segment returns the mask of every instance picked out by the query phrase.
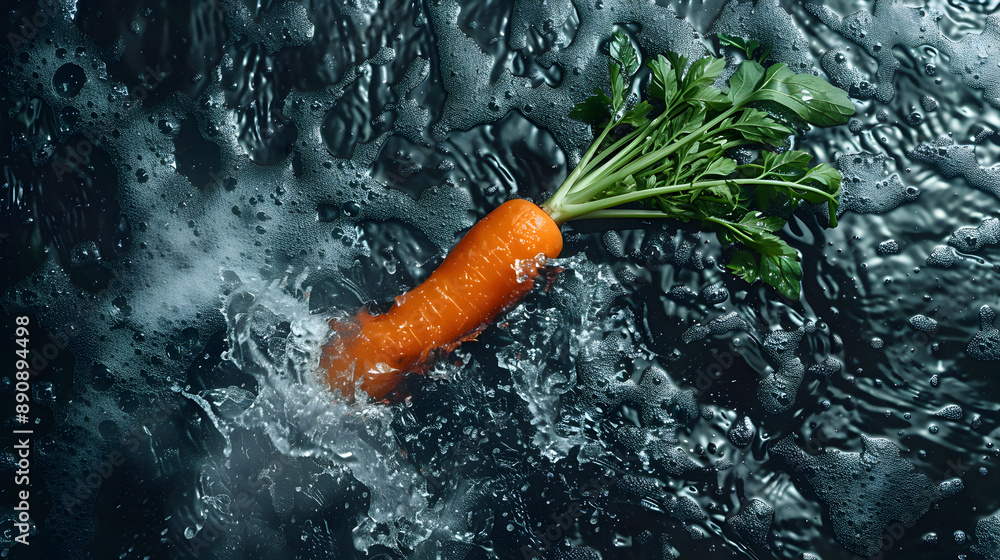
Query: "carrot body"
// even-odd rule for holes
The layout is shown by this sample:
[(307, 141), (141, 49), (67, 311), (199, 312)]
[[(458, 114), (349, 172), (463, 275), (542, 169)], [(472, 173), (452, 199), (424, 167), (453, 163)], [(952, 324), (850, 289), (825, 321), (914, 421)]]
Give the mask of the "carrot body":
[(426, 368), (433, 353), (450, 351), (466, 340), (473, 338), (501, 312), (518, 301), (531, 290), (538, 267), (545, 257), (556, 258), (562, 249), (562, 238), (559, 227), (545, 211), (528, 200), (512, 200), (503, 204), (480, 221), (464, 236), (434, 273), (425, 282), (398, 298), (386, 314), (374, 316), (364, 311), (359, 314), (354, 325), (331, 324), (342, 335), (323, 348), (320, 365), (325, 372), (332, 389), (338, 390), (347, 398), (353, 398), (358, 380), (364, 392), (376, 399), (382, 399), (393, 390), (407, 372), (419, 372)]

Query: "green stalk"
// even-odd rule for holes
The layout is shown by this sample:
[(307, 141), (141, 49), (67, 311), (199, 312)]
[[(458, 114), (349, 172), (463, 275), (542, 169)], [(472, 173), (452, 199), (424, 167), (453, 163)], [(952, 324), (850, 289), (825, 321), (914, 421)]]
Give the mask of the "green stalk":
[(606, 209), (593, 211), (587, 214), (581, 215), (573, 219), (657, 219), (672, 218), (669, 214), (658, 210), (636, 209), (619, 209)]
[[(651, 127), (659, 124), (664, 115), (661, 115), (629, 133), (606, 148), (598, 154), (595, 153), (609, 133), (620, 124), (620, 121), (610, 122), (605, 126), (600, 135), (596, 138), (575, 168), (559, 187), (554, 195), (541, 206), (544, 208), (553, 207), (559, 204), (567, 195), (577, 190), (579, 178), (601, 173), (600, 169), (595, 171), (592, 167), (614, 154), (625, 145), (629, 146), (626, 151), (630, 154), (636, 147), (629, 144)], [(616, 155), (614, 159), (625, 157), (625, 153)]]
[[(639, 157), (629, 163), (623, 154), (614, 158), (600, 168), (580, 179), (574, 189), (574, 200), (586, 199), (601, 193), (628, 176), (641, 171), (672, 154), (693, 141), (704, 137), (709, 130), (737, 111), (739, 107), (733, 107), (700, 128), (690, 133), (681, 140)], [(554, 208), (558, 201), (549, 200), (544, 206)], [(625, 165), (615, 168), (613, 164), (625, 162)]]
[(606, 183), (615, 184), (629, 175), (636, 173), (671, 154), (693, 141), (704, 138), (709, 130), (736, 112), (739, 108), (734, 106), (700, 128), (692, 132), (677, 142), (640, 157), (614, 174), (602, 179)]
[(584, 216), (593, 217), (595, 212), (653, 197), (682, 192), (688, 192), (718, 186), (722, 186), (732, 183), (739, 185), (769, 185), (795, 189), (821, 195), (831, 201), (837, 201), (836, 197), (824, 191), (809, 186), (783, 181), (746, 178), (742, 179), (728, 179), (705, 181), (643, 189), (582, 203), (564, 203), (557, 208), (550, 205), (550, 215), (558, 223), (581, 218)]
[[(605, 149), (599, 154), (593, 158), (591, 165), (595, 165), (606, 160), (618, 151), (622, 146), (634, 141), (652, 126), (656, 124), (656, 119), (634, 130)], [(589, 167), (585, 171), (588, 175), (593, 173), (593, 169)]]
[(744, 243), (753, 242), (752, 238), (748, 236), (737, 227), (728, 221), (712, 217), (706, 216), (705, 219), (710, 222), (715, 223), (724, 227), (734, 233), (737, 237), (742, 239)]
[(632, 153), (645, 147), (645, 143), (637, 143), (627, 147), (621, 152), (608, 159), (598, 168), (589, 173), (577, 182), (569, 192), (567, 198), (573, 201), (588, 200), (598, 195), (610, 185), (602, 181), (595, 182), (594, 178), (602, 176), (619, 168), (623, 165), (627, 164)]
[(609, 132), (618, 123), (609, 123), (591, 145), (578, 164), (557, 190), (555, 194), (542, 204), (542, 208), (551, 215), (552, 213), (547, 209), (558, 207), (580, 176), (584, 174), (588, 167), (590, 161)]

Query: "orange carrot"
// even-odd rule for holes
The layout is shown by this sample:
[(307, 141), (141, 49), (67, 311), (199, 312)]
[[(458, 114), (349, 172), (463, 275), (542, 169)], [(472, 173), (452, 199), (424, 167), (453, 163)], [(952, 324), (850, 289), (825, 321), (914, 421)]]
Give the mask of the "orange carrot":
[(408, 372), (420, 372), (428, 366), (434, 353), (450, 351), (466, 340), (472, 339), (500, 313), (521, 299), (531, 288), (544, 257), (555, 258), (562, 250), (562, 236), (558, 225), (544, 210), (527, 200), (512, 200), (503, 204), (477, 223), (460, 241), (430, 278), (414, 289), (399, 297), (388, 312), (375, 317), (364, 311), (357, 316), (355, 325), (331, 324), (341, 334), (323, 349), (320, 365), (325, 372), (332, 389), (340, 391), (345, 398), (353, 399), (357, 384), (372, 398), (382, 399), (389, 395)]
[[(791, 299), (798, 299), (802, 274), (797, 252), (779, 237), (787, 216), (803, 202), (827, 204), (831, 228), (836, 225), (841, 173), (827, 164), (811, 165), (812, 155), (786, 146), (802, 121), (822, 127), (845, 123), (856, 109), (845, 92), (810, 74), (794, 74), (784, 63), (764, 67), (752, 56), (758, 43), (726, 38), (724, 44), (745, 50), (746, 57), (732, 75), (728, 92), (714, 86), (727, 64), (722, 58), (706, 57), (689, 64), (687, 58), (673, 53), (650, 60), (649, 101), (638, 102), (631, 89), (639, 68), (639, 56), (627, 35), (616, 31), (609, 49), (611, 86), (576, 105), (568, 116), (594, 126), (595, 140), (556, 192), (540, 207), (523, 200), (508, 201), (474, 226), (427, 281), (398, 299), (389, 312), (375, 317), (363, 311), (351, 325), (332, 325), (341, 334), (324, 347), (320, 363), (332, 388), (351, 400), (358, 385), (376, 400), (389, 396), (406, 373), (424, 371), (435, 353), (446, 352), (474, 337), (500, 313), (521, 299), (531, 288), (540, 260), (558, 256), (562, 247), (560, 224), (573, 219), (668, 219), (700, 222), (706, 229), (714, 229), (723, 246), (734, 250), (727, 268), (749, 282), (764, 281)], [(798, 117), (791, 126), (754, 107), (759, 103), (777, 105)], [(729, 158), (733, 148), (746, 145), (759, 148), (759, 157), (750, 163)]]

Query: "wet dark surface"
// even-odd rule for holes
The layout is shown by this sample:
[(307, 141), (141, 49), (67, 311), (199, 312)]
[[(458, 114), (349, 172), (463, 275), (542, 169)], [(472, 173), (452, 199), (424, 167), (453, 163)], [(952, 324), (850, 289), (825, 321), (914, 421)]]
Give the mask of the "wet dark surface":
[[(1000, 22), (995, 3), (780, 3), (485, 2), (191, 2), (12, 3), (4, 15), (0, 216), (0, 313), (14, 351), (16, 316), (30, 321), (32, 442), (30, 546), (15, 544), (13, 414), (3, 437), (3, 551), (11, 558), (547, 558), (1000, 558), (1000, 489), (997, 482), (1000, 386), (998, 172), (1000, 112)], [(328, 319), (391, 306), (393, 298), (426, 278), (467, 226), (510, 197), (543, 200), (557, 188), (590, 140), (587, 128), (565, 117), (571, 106), (607, 80), (604, 46), (616, 24), (634, 37), (645, 58), (670, 49), (694, 56), (721, 52), (716, 32), (771, 44), (773, 61), (820, 74), (851, 93), (859, 111), (849, 125), (804, 133), (796, 142), (845, 176), (840, 226), (830, 231), (821, 216), (802, 210), (784, 231), (803, 258), (803, 296), (797, 303), (723, 272), (715, 236), (679, 223), (583, 222), (566, 227), (561, 271), (502, 319), (405, 388), (412, 398), (392, 406), (335, 404), (312, 375)], [(14, 410), (14, 357), (5, 362), (0, 402)]]

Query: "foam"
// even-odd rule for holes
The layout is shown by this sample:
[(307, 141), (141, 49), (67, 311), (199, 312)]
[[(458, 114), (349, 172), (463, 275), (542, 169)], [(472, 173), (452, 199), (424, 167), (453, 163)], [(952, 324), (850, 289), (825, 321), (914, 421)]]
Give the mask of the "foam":
[(977, 251), (987, 246), (1000, 244), (1000, 219), (994, 218), (985, 218), (979, 226), (975, 227), (964, 227), (957, 230), (951, 235), (948, 243), (960, 251), (968, 253)]
[(980, 330), (972, 339), (968, 344), (967, 351), (972, 358), (979, 360), (1000, 360), (1000, 330), (993, 326), (995, 318), (995, 312), (989, 305), (983, 305), (980, 309), (979, 313), (980, 317)]
[(935, 332), (938, 327), (938, 322), (931, 318), (921, 314), (911, 316), (909, 323), (917, 330), (925, 332)]
[[(854, 553), (866, 556), (876, 555), (882, 547), (883, 530), (888, 523), (895, 521), (910, 523), (917, 520), (927, 512), (933, 502), (952, 496), (963, 488), (960, 478), (935, 485), (928, 476), (916, 472), (912, 464), (901, 457), (899, 448), (887, 439), (869, 437), (861, 435), (861, 452), (830, 450), (815, 456), (805, 453), (794, 444), (791, 437), (784, 438), (771, 447), (770, 452), (782, 458), (808, 482), (820, 499), (828, 506), (834, 532), (838, 540)], [(899, 500), (898, 496), (908, 496), (907, 500)]]
[(919, 188), (905, 186), (896, 173), (889, 174), (886, 163), (887, 159), (885, 154), (875, 154), (868, 152), (842, 154), (837, 159), (837, 166), (843, 177), (842, 184), (841, 205), (838, 213), (850, 211), (861, 213), (883, 213), (888, 212), (905, 203), (916, 199), (919, 195)]
[(729, 525), (739, 534), (752, 543), (765, 548), (771, 548), (767, 543), (767, 539), (774, 516), (774, 508), (759, 498), (751, 498), (741, 512), (728, 520)]
[(910, 158), (934, 165), (945, 178), (962, 177), (973, 187), (1000, 198), (1000, 168), (994, 166), (986, 167), (979, 165), (977, 160), (975, 146), (955, 143), (954, 139), (949, 136), (941, 136), (932, 141), (920, 143), (907, 153)]
[(763, 348), (768, 357), (778, 364), (778, 368), (766, 376), (759, 384), (757, 393), (758, 399), (769, 413), (775, 414), (786, 411), (794, 405), (798, 390), (804, 377), (805, 369), (800, 358), (795, 353), (805, 333), (804, 329), (801, 327), (791, 331), (776, 331), (768, 334), (764, 339)]
[(860, 10), (843, 18), (828, 6), (814, 3), (806, 4), (806, 8), (830, 28), (863, 48), (877, 63), (878, 67), (873, 88), (862, 86), (863, 74), (850, 67), (837, 68), (842, 62), (824, 56), (823, 68), (830, 74), (836, 84), (863, 98), (873, 96), (886, 104), (895, 96), (894, 77), (900, 65), (894, 52), (895, 46), (913, 49), (929, 46), (950, 57), (949, 67), (952, 72), (960, 75), (966, 85), (984, 91), (984, 99), (994, 107), (1000, 107), (1000, 66), (994, 63), (1000, 51), (1000, 14), (988, 15), (981, 33), (968, 33), (958, 43), (945, 36), (939, 23), (943, 16), (939, 11), (928, 6), (910, 6), (899, 0), (877, 0), (872, 11)]
[(1000, 558), (1000, 512), (988, 517), (981, 518), (977, 523), (975, 531), (976, 543), (972, 548), (974, 552), (990, 559)]
[(746, 416), (741, 416), (738, 420), (732, 423), (726, 434), (728, 440), (737, 447), (743, 448), (749, 446), (752, 441), (756, 433), (756, 428), (750, 418)]

